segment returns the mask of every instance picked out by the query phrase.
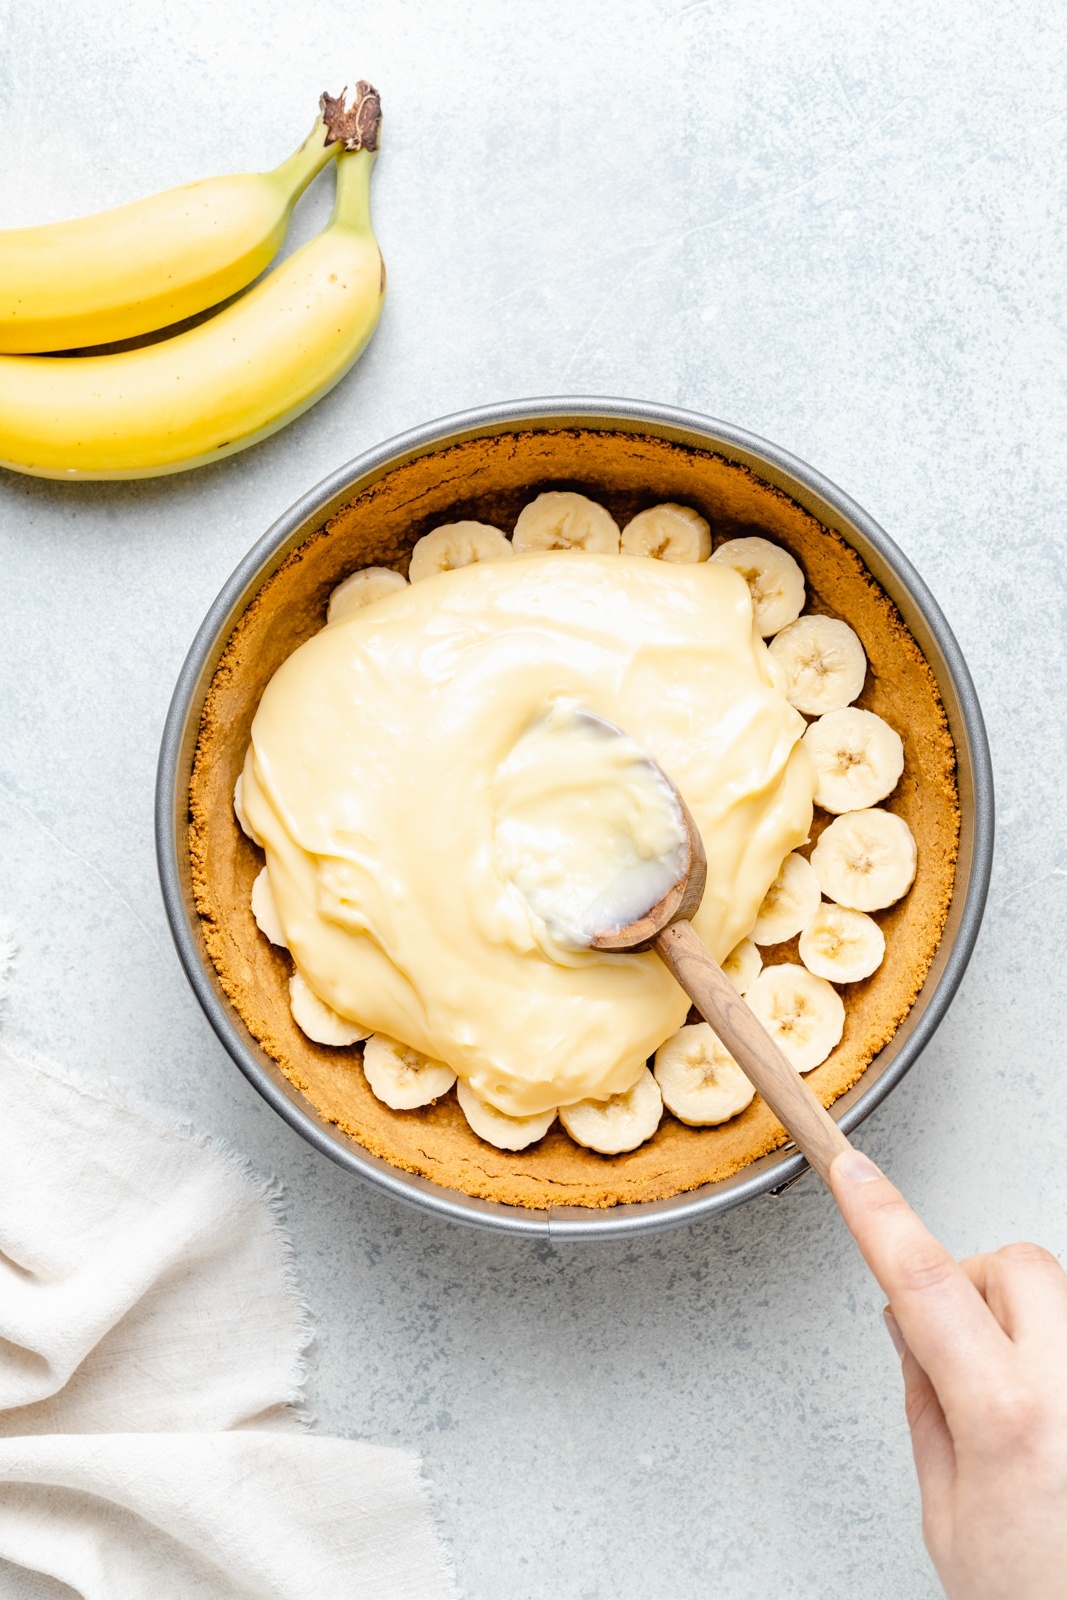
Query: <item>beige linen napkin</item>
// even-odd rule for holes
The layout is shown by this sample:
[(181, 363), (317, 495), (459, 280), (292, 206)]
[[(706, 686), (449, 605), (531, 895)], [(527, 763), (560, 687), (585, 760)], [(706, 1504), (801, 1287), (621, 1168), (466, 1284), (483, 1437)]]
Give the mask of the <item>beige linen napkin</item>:
[(295, 1289), (289, 1242), (278, 1220), (278, 1194), (254, 1180), (242, 1162), (186, 1131), (162, 1126), (101, 1090), (0, 1052), (0, 1597), (39, 1593), (31, 1574), (49, 1575), (86, 1600), (419, 1600), (454, 1600), (455, 1590), (417, 1457), (400, 1450), (313, 1435), (302, 1419), (304, 1353), (312, 1331)]

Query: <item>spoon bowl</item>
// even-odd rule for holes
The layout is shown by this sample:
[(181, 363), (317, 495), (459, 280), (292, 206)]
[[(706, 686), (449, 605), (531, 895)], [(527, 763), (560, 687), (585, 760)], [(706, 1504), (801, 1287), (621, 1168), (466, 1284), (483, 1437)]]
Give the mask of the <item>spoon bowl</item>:
[[(645, 762), (670, 796), (682, 822), (685, 839), (678, 878), (657, 902), (637, 918), (620, 927), (606, 927), (589, 937), (589, 947), (606, 951), (639, 951), (651, 948), (657, 934), (669, 924), (679, 919), (690, 919), (699, 907), (705, 890), (707, 873), (706, 855), (697, 825), (677, 788), (660, 766), (650, 755), (645, 755)], [(625, 737), (622, 729), (608, 719), (584, 707), (578, 707), (576, 716), (609, 737)]]
[(668, 778), (655, 763), (650, 761), (675, 798), (684, 824), (687, 844), (682, 872), (666, 893), (650, 908), (625, 926), (598, 931), (590, 940), (590, 947), (606, 951), (638, 951), (652, 948), (658, 935), (668, 926), (680, 920), (689, 920), (699, 908), (706, 887), (707, 869), (706, 855), (697, 825), (683, 799)]

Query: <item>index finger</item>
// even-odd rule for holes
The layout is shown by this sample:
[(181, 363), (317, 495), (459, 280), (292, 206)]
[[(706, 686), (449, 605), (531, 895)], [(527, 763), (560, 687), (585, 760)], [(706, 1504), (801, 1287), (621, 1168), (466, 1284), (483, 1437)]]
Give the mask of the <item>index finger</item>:
[(976, 1375), (989, 1383), (991, 1363), (1000, 1364), (1008, 1354), (1010, 1342), (970, 1277), (919, 1219), (895, 1187), (866, 1156), (856, 1149), (837, 1155), (830, 1170), (832, 1192), (870, 1270), (886, 1294), (908, 1346), (930, 1378), (947, 1412), (956, 1400), (973, 1394)]

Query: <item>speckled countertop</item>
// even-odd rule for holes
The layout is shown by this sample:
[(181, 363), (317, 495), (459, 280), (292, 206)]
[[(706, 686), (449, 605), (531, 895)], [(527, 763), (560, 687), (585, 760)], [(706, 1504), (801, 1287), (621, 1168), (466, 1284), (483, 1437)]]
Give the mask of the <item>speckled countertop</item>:
[[(4, 475), (0, 483), (0, 909), (21, 947), (5, 1032), (21, 1049), (53, 1057), (231, 1140), (288, 1185), (292, 1231), (319, 1329), (316, 1410), (329, 1430), (416, 1445), (427, 1456), (467, 1600), (597, 1600), (936, 1595), (922, 1548), (898, 1380), (876, 1292), (814, 1179), (711, 1224), (628, 1245), (554, 1247), (455, 1230), (356, 1185), (281, 1125), (232, 1067), (203, 1020), (174, 958), (157, 891), (150, 816), (158, 734), (180, 661), (207, 605), (248, 544), (299, 494), (360, 449), (426, 418), (492, 400), (569, 391), (674, 402), (746, 425), (820, 467), (879, 519), (931, 582), (966, 652), (989, 720), (1001, 813), (991, 904), (972, 967), (939, 1038), (860, 1136), (957, 1252), (1028, 1236), (1067, 1247), (1065, 993), (1065, 583), (1064, 214), (1067, 12), (1041, 0), (810, 0), (541, 0), (521, 8), (492, 0), (398, 0), (375, 8), (272, 0), (8, 4), (0, 79), (0, 227), (97, 209), (191, 177), (279, 160), (310, 125), (318, 92), (367, 75), (381, 88), (387, 119), (374, 201), (391, 294), (372, 349), (342, 387), (276, 439), (207, 471), (140, 484), (68, 486)], [(296, 236), (314, 232), (328, 209), (328, 181), (301, 203)]]

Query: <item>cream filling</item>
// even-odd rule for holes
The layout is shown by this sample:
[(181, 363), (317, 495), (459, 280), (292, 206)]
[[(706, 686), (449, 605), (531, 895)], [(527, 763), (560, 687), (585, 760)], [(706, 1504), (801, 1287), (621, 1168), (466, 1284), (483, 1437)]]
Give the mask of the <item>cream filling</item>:
[[(312, 990), (334, 1011), (448, 1064), (483, 1100), (514, 1117), (624, 1092), (637, 1081), (649, 1055), (684, 1022), (689, 1002), (654, 953), (610, 955), (564, 947), (521, 887), (506, 823), (521, 816), (523, 743), (561, 701), (577, 703), (620, 727), (668, 773), (695, 817), (708, 857), (708, 888), (694, 925), (720, 960), (747, 934), (785, 855), (808, 838), (814, 773), (800, 741), (806, 723), (778, 691), (743, 578), (720, 562), (683, 566), (634, 557), (568, 551), (530, 554), (442, 573), (373, 603), (303, 644), (273, 676), (255, 716), (242, 797), (251, 826), (264, 842), (271, 887), (291, 954)], [(586, 809), (579, 831), (588, 842), (619, 804), (618, 784), (584, 786), (563, 772), (559, 792), (576, 794)], [(550, 796), (552, 753), (543, 746), (541, 793)]]

